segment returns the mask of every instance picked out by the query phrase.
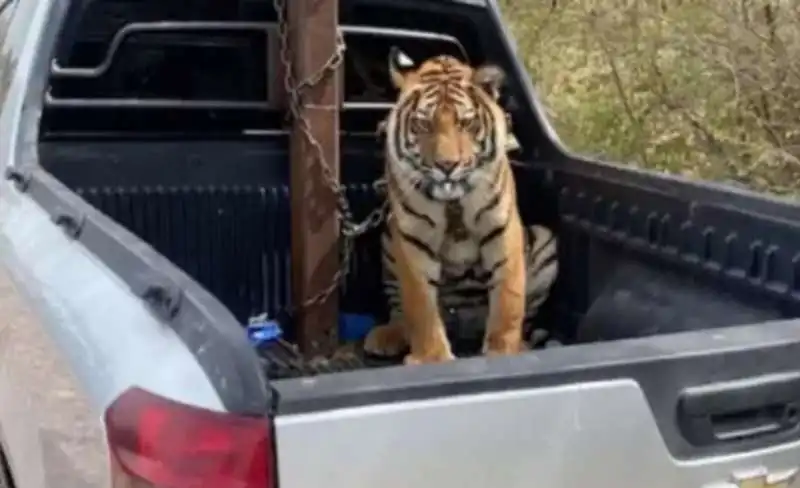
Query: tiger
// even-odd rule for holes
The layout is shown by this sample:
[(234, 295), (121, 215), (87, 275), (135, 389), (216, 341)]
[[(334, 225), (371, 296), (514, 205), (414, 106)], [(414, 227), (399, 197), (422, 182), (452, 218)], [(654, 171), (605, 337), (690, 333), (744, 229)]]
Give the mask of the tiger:
[(404, 364), (438, 363), (456, 359), (446, 334), (443, 310), (484, 317), (482, 352), (487, 355), (511, 355), (524, 351), (523, 321), (533, 316), (549, 294), (558, 273), (557, 240), (551, 231), (542, 226), (524, 226), (516, 203), (516, 187), (507, 152), (518, 143), (510, 133), (508, 116), (498, 103), (505, 75), (500, 67), (489, 64), (475, 68), (449, 55), (436, 55), (418, 65), (395, 46), (389, 53), (389, 76), (400, 94), (381, 125), (385, 141), (385, 176), (390, 214), (381, 238), (383, 279), (390, 310), (389, 322), (372, 328), (364, 340), (364, 352), (377, 356), (397, 356), (406, 352)]

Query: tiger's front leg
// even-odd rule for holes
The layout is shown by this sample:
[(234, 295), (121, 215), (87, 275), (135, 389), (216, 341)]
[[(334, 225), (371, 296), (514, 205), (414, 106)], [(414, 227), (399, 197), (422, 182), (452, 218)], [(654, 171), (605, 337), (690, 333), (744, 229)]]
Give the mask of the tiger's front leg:
[(525, 268), (523, 230), (519, 216), (515, 214), (510, 217), (502, 232), (491, 233), (486, 237), (481, 250), (481, 256), (484, 269), (492, 271), (491, 286), (489, 293), (489, 311), (483, 348), (484, 355), (507, 355), (516, 354), (524, 350), (522, 332), (525, 309)]
[(399, 261), (395, 268), (398, 280), (403, 319), (410, 351), (404, 360), (405, 364), (416, 364), (444, 362), (454, 359), (450, 344), (447, 338), (444, 324), (439, 312), (438, 303), (438, 284), (441, 273), (441, 265), (424, 244), (415, 238), (404, 234), (398, 231), (394, 240), (395, 254)]

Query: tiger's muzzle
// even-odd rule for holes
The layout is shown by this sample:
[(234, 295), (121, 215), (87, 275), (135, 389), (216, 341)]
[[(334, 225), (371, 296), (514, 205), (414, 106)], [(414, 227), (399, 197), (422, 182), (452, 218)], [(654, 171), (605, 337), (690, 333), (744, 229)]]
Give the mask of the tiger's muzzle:
[(469, 162), (462, 162), (451, 160), (435, 160), (429, 168), (426, 189), (427, 194), (431, 199), (444, 202), (459, 200), (472, 190), (472, 186), (469, 181), (469, 177), (472, 170)]

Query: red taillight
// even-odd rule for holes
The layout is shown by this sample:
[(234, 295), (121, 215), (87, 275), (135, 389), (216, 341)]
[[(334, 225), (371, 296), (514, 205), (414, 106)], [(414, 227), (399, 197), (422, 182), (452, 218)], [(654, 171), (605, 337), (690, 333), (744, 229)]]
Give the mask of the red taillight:
[(271, 434), (267, 419), (238, 416), (206, 410), (178, 403), (134, 387), (123, 393), (108, 409), (105, 417), (108, 440), (112, 456), (116, 464), (130, 476), (159, 488), (273, 488), (273, 458)]

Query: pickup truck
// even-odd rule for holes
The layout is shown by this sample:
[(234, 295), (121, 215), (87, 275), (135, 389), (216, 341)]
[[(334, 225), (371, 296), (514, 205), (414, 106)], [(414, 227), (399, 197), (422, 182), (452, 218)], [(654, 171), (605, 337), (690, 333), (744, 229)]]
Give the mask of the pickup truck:
[[(392, 100), (384, 61), (391, 44), (416, 58), (442, 52), (500, 64), (508, 73), (506, 102), (520, 146), (515, 170), (524, 220), (553, 228), (559, 240), (560, 276), (535, 325), (563, 345), (504, 358), (466, 357), (441, 365), (371, 364), (336, 372), (275, 368), (270, 356), (251, 344), (245, 331), (250, 316), (276, 314), (289, 305), (289, 159), (285, 114), (276, 101), (280, 82), (275, 9), (269, 0), (5, 0), (0, 3), (0, 150), (4, 174), (0, 195), (0, 486), (22, 488), (122, 487), (305, 488), (314, 487), (563, 488), (792, 487), (800, 464), (800, 243), (800, 206), (740, 189), (647, 172), (578, 155), (564, 147), (546, 118), (494, 0), (341, 0), (339, 19), (346, 44), (341, 119), (341, 177), (354, 214), (365, 215), (381, 202), (373, 183), (382, 173), (381, 147), (373, 132)], [(374, 230), (358, 239), (340, 301), (343, 312), (380, 316), (385, 306), (380, 284), (378, 233)]]

